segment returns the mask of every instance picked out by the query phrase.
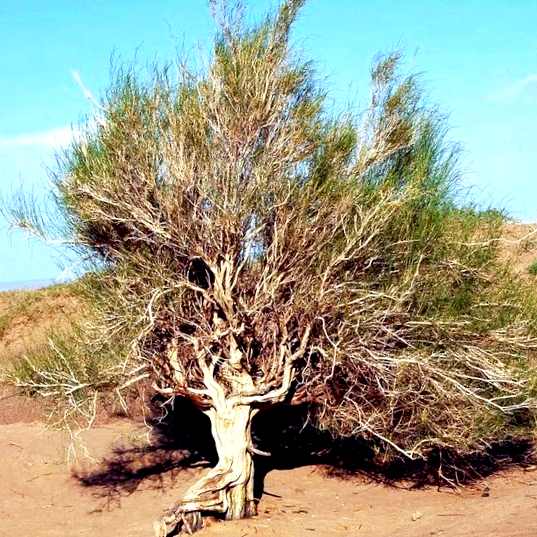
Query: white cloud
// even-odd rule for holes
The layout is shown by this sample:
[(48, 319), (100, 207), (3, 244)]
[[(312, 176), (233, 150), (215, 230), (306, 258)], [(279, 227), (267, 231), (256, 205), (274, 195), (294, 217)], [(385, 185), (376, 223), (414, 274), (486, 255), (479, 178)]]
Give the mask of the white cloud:
[(41, 146), (56, 148), (67, 146), (76, 136), (76, 131), (69, 127), (61, 127), (59, 128), (52, 129), (45, 131), (21, 134), (10, 137), (0, 137), (0, 147)]
[[(68, 146), (74, 140), (80, 139), (81, 135), (81, 131), (67, 126), (55, 128), (45, 131), (41, 131), (21, 134), (9, 137), (4, 137), (0, 136), (0, 148), (11, 147), (38, 146), (56, 149)], [(92, 93), (85, 85), (78, 70), (71, 70), (71, 75), (74, 81), (82, 91), (84, 97), (90, 101), (95, 109), (94, 118), (85, 126), (91, 129), (105, 125), (105, 120), (103, 116), (103, 111), (105, 110)]]
[[(0, 148), (5, 147), (13, 147), (36, 146), (47, 147), (55, 149), (65, 147), (80, 136), (80, 131), (67, 126), (65, 126), (44, 131), (25, 133), (9, 137), (4, 137), (0, 136)], [(101, 118), (100, 114), (103, 109), (91, 91), (85, 85), (78, 70), (72, 70), (71, 75), (74, 81), (82, 91), (83, 95), (87, 99), (93, 104), (97, 111), (94, 118), (90, 123), (90, 126), (104, 125), (105, 121)]]
[(100, 104), (98, 100), (92, 92), (88, 88), (84, 83), (78, 70), (71, 70), (71, 74), (74, 81), (78, 85), (82, 92), (85, 98), (91, 103), (94, 108), (94, 116), (92, 121), (95, 126), (99, 125), (104, 126), (106, 122), (102, 113), (106, 111), (104, 107)]
[(524, 78), (516, 81), (493, 94), (489, 95), (488, 100), (496, 102), (511, 103), (524, 95), (529, 91), (533, 89), (537, 90), (537, 73), (532, 73)]
[(82, 80), (81, 76), (78, 70), (71, 70), (71, 75), (74, 81), (79, 87), (83, 93), (84, 97), (94, 104), (99, 106), (98, 102), (94, 95), (87, 87)]

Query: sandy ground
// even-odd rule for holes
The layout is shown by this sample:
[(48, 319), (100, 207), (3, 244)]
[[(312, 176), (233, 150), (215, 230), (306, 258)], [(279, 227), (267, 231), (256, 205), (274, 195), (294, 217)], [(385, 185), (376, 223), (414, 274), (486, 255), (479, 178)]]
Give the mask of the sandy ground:
[(504, 242), (500, 243), (500, 253), (502, 258), (519, 274), (534, 281), (535, 277), (528, 274), (528, 268), (533, 262), (537, 260), (537, 224), (528, 224), (515, 223), (504, 226), (503, 236)]
[[(63, 433), (47, 430), (40, 422), (0, 424), (1, 483), (0, 488), (0, 537), (96, 536), (101, 537), (148, 537), (152, 536), (151, 523), (165, 507), (171, 504), (203, 469), (179, 469), (180, 454), (152, 452), (136, 458), (137, 463), (125, 465), (126, 458), (118, 455), (117, 447), (124, 446), (123, 455), (135, 446), (143, 447), (147, 441), (143, 428), (127, 421), (117, 421), (85, 433), (84, 442), (89, 452), (96, 460), (83, 459), (68, 466), (65, 459), (68, 437)], [(202, 531), (202, 536), (251, 537), (308, 537), (313, 535), (397, 537), (443, 536), (510, 537), (537, 536), (537, 471), (513, 470), (493, 477), (458, 493), (431, 488), (418, 490), (382, 485), (362, 478), (344, 479), (327, 477), (322, 467), (305, 466), (300, 468), (270, 472), (266, 477), (258, 517), (246, 521), (214, 523)], [(72, 473), (94, 476), (105, 467), (98, 462), (103, 456), (112, 462), (91, 487), (85, 484)]]

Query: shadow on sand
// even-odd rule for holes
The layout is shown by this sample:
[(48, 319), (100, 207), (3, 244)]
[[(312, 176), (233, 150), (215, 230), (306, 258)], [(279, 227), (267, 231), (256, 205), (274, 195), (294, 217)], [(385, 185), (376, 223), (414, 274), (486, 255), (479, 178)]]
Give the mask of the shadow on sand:
[(208, 418), (186, 400), (176, 400), (174, 406), (162, 407), (159, 401), (153, 401), (150, 407), (152, 418), (148, 421), (151, 426), (151, 443), (116, 445), (107, 456), (97, 465), (89, 469), (77, 470), (72, 475), (82, 486), (92, 488), (94, 495), (106, 500), (106, 509), (119, 505), (121, 497), (133, 493), (141, 486), (147, 489), (160, 489), (174, 484), (185, 471), (201, 467), (209, 467), (216, 463), (216, 453)]
[[(262, 498), (266, 474), (275, 469), (290, 469), (308, 465), (319, 465), (329, 477), (352, 478), (359, 476), (393, 486), (411, 488), (427, 485), (452, 486), (470, 484), (508, 467), (534, 464), (534, 445), (529, 441), (508, 442), (492, 445), (486, 453), (461, 458), (447, 451), (431, 453), (428, 459), (412, 461), (397, 459), (388, 462), (378, 457), (378, 446), (362, 439), (334, 440), (329, 434), (321, 432), (308, 424), (306, 407), (283, 406), (258, 414), (253, 423), (253, 439), (256, 447), (270, 453), (271, 457), (256, 457), (256, 498)], [(135, 491), (143, 484), (144, 488), (159, 488), (172, 486), (185, 470), (214, 465), (217, 459), (208, 419), (188, 401), (176, 400), (173, 408), (167, 408), (164, 419), (157, 401), (154, 405), (154, 413), (152, 438), (151, 445), (116, 447), (97, 467), (85, 472), (74, 474), (83, 486), (92, 488), (95, 494), (105, 499), (108, 508), (118, 505), (121, 497)]]

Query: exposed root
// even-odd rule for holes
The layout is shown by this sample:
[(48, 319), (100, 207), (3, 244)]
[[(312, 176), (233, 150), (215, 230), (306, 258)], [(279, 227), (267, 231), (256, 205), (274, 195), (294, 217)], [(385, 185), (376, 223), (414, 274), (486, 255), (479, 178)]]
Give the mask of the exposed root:
[(173, 512), (162, 517), (161, 520), (154, 522), (153, 526), (155, 537), (169, 537), (185, 532), (190, 535), (199, 530), (203, 527), (203, 519), (200, 511), (194, 511), (185, 513)]
[(183, 500), (169, 509), (160, 520), (154, 523), (155, 537), (169, 537), (183, 533), (191, 534), (202, 528), (204, 524), (204, 517), (213, 514), (217, 514), (227, 519), (252, 517), (257, 513), (257, 505), (250, 492), (253, 488), (250, 483), (252, 475), (239, 475), (230, 469), (224, 470), (220, 467), (216, 467), (192, 487), (186, 494)]

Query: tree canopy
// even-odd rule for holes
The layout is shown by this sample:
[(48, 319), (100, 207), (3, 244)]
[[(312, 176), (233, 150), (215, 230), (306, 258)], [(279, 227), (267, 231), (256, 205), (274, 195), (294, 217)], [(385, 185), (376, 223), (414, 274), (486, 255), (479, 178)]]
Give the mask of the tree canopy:
[[(95, 342), (122, 341), (127, 354), (118, 377), (151, 378), (154, 389), (170, 398), (187, 397), (211, 418), (221, 462), (170, 511), (157, 531), (165, 535), (179, 524), (189, 531), (201, 525), (201, 513), (215, 511), (231, 519), (254, 513), (253, 471), (245, 453), (257, 453), (248, 433), (253, 415), (275, 404), (306, 404), (313, 424), (336, 435), (373, 439), (388, 455), (412, 458), (425, 457), (434, 449), (452, 449), (462, 453), (484, 449), (489, 442), (528, 433), (534, 422), (535, 383), (530, 363), (536, 348), (534, 299), (523, 280), (517, 281), (498, 256), (504, 218), (496, 211), (480, 212), (459, 202), (457, 148), (446, 139), (446, 118), (428, 103), (415, 76), (401, 76), (399, 54), (383, 56), (371, 70), (371, 99), (365, 111), (334, 114), (313, 68), (290, 44), (290, 30), (304, 1), (288, 0), (259, 24), (247, 25), (234, 5), (218, 10), (219, 28), (207, 67), (194, 71), (185, 63), (155, 69), (148, 78), (131, 69), (119, 69), (84, 135), (62, 156), (55, 184), (55, 197), (68, 240), (94, 267), (87, 279), (97, 318), (91, 332)], [(243, 453), (234, 452), (227, 431), (239, 436), (244, 431)]]

